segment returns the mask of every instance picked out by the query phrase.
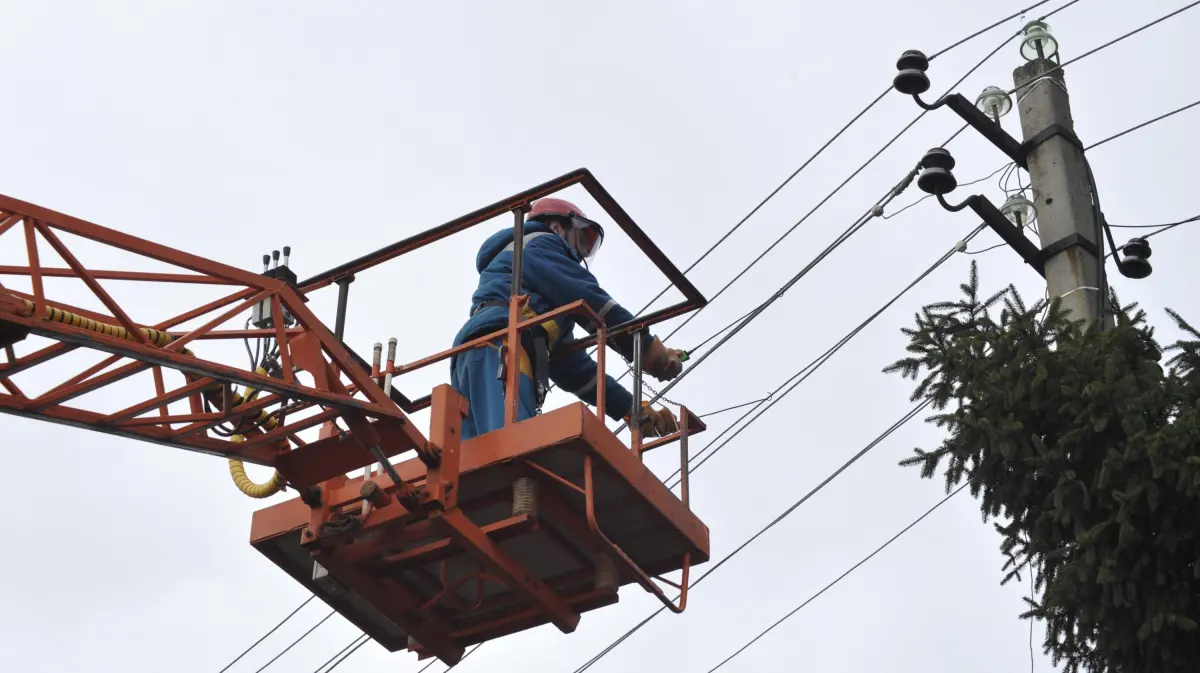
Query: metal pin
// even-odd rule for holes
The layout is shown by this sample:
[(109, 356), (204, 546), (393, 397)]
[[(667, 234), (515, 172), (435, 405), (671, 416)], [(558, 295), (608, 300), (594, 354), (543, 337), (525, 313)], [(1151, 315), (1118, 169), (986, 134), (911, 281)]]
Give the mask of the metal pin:
[(382, 350), (382, 343), (376, 341), (373, 346), (372, 370), (371, 375), (373, 381), (376, 385), (380, 385)]
[(280, 251), (275, 249), (272, 253), (273, 264), (273, 268), (277, 268), (280, 256)]
[(283, 246), (283, 266), (286, 267), (289, 265), (289, 261), (291, 250), (290, 246)]
[(270, 260), (271, 258), (269, 254), (264, 254), (262, 259), (263, 263), (263, 271), (264, 273), (269, 270)]
[(398, 341), (394, 336), (388, 340), (388, 348), (383, 389), (386, 395), (390, 397), (392, 385), (392, 381), (395, 370), (395, 360)]

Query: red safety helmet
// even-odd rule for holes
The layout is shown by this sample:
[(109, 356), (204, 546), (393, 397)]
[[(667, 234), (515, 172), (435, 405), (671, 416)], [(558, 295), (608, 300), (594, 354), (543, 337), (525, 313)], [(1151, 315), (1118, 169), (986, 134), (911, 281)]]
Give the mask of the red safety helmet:
[(556, 217), (570, 224), (570, 229), (563, 234), (566, 240), (584, 260), (590, 261), (594, 259), (603, 241), (604, 231), (600, 224), (587, 218), (581, 209), (567, 200), (555, 198), (545, 198), (534, 202), (526, 220), (533, 220), (548, 217)]

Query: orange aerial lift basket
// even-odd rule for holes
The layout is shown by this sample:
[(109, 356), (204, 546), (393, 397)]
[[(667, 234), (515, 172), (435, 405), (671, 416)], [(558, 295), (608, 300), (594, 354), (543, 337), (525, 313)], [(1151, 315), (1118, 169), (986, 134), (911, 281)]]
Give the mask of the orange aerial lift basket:
[[(687, 438), (706, 428), (684, 407), (677, 433), (645, 442), (633, 422), (627, 446), (603, 422), (606, 342), (702, 307), (706, 301), (587, 170), (581, 169), (301, 282), (286, 261), (257, 275), (0, 195), (0, 250), (25, 249), (28, 266), (0, 266), (9, 283), (0, 287), (0, 411), (228, 458), (238, 488), (257, 498), (291, 487), (300, 496), (254, 513), (250, 541), (257, 550), (390, 651), (406, 649), (455, 664), (465, 647), (548, 623), (567, 633), (576, 629), (581, 613), (617, 602), (619, 587), (636, 582), (677, 613), (685, 609), (689, 568), (709, 559), (709, 531), (688, 507)], [(507, 214), (514, 215), (517, 237), (508, 328), (407, 365), (381, 364), (378, 343), (371, 365), (342, 342), (350, 285), (355, 275), (445, 237)], [(531, 202), (580, 184), (683, 294), (685, 301), (609, 329), (583, 301), (523, 321), (520, 287), (523, 220)], [(500, 337), (517, 344), (521, 330), (564, 313), (591, 320), (600, 329), (569, 347), (598, 346), (597, 410), (579, 402), (516, 422), (517, 349), (508, 349), (506, 426), (465, 442), (458, 437), (467, 402), (446, 384), (411, 400), (392, 385), (399, 377)], [(152, 325), (139, 321), (104, 289), (102, 281), (223, 285), (233, 288), (222, 298)], [(86, 269), (58, 235), (65, 232), (177, 267), (174, 273)], [(108, 353), (102, 360), (42, 393), (26, 395), (17, 379), (38, 376), (40, 365), (80, 348)], [(97, 412), (71, 403), (87, 394), (148, 371), (153, 382), (142, 399), (119, 411)], [(239, 367), (203, 357), (207, 341), (265, 339), (274, 344), (269, 363)], [(680, 445), (681, 493), (677, 497), (642, 463), (643, 452), (675, 442)], [(91, 311), (61, 302), (47, 292), (46, 278), (80, 278), (108, 312)], [(334, 330), (327, 329), (305, 305), (310, 294), (332, 285), (339, 288)], [(255, 485), (245, 477), (242, 462), (274, 467), (276, 474), (269, 484)], [(424, 436), (407, 414), (430, 409), (429, 437)], [(67, 266), (51, 267), (38, 262), (47, 245)], [(30, 334), (53, 340), (41, 349), (26, 347)], [(254, 329), (226, 327), (250, 313)], [(640, 361), (634, 352), (635, 395), (640, 399)], [(320, 437), (308, 443), (297, 434), (315, 428)], [(679, 570), (678, 582), (661, 577)]]

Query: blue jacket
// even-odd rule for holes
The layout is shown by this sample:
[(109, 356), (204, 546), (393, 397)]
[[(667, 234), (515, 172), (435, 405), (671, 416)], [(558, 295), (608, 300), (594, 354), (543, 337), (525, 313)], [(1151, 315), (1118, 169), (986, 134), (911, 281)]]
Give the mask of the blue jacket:
[[(632, 314), (613, 300), (568, 244), (541, 222), (531, 220), (525, 223), (522, 286), (522, 293), (529, 295), (529, 306), (537, 315), (583, 299), (610, 327), (635, 319)], [(561, 339), (551, 347), (549, 377), (556, 386), (575, 395), (588, 404), (594, 405), (598, 365), (583, 348), (565, 354), (560, 347), (572, 340), (572, 331), (577, 323), (575, 315), (555, 319)], [(508, 302), (511, 294), (514, 230), (510, 227), (496, 233), (485, 242), (477, 254), (476, 267), (480, 275), (479, 284), (472, 297), (471, 310), (486, 302)], [(507, 308), (496, 306), (481, 309), (467, 320), (454, 339), (455, 346), (488, 333), (504, 328), (508, 322)], [(610, 376), (606, 375), (606, 413), (616, 421), (628, 416), (634, 402), (631, 393)], [(628, 360), (632, 359), (632, 335), (621, 335), (610, 342), (617, 351)], [(654, 338), (648, 333), (642, 333), (646, 349)], [(581, 325), (590, 333), (596, 332), (591, 325)]]

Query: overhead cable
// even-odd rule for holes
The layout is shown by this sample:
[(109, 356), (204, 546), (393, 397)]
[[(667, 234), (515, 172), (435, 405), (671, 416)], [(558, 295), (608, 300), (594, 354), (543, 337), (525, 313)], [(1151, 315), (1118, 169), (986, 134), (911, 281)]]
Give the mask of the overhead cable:
[(1167, 118), (1180, 113), (1196, 106), (1200, 105), (1200, 100), (1193, 102), (1122, 131), (1091, 144), (1084, 149), (1089, 150), (1094, 148)]
[(303, 634), (297, 638), (283, 650), (277, 654), (254, 673), (260, 673), (289, 651), (321, 625), (333, 616), (336, 612), (331, 610), (328, 614), (317, 623), (310, 628)]
[[(654, 393), (649, 403), (652, 404), (662, 398), (667, 392), (693, 372), (708, 358), (733, 338), (789, 290), (830, 254), (861, 229), (872, 219), (882, 212), (882, 208), (906, 189), (920, 171), (915, 167), (881, 199), (854, 222), (820, 253), (767, 299), (748, 314), (738, 325), (728, 332), (715, 344), (707, 350), (684, 371), (659, 392)], [(614, 431), (619, 434), (626, 426), (623, 424)]]
[[(1038, 81), (1050, 74), (1110, 47), (1151, 27), (1167, 20), (1185, 11), (1200, 5), (1200, 0), (1197, 0), (1185, 6), (1098, 46), (1076, 57), (1057, 64), (1038, 76), (1033, 83), (1021, 86), (1032, 86)], [(1022, 87), (1018, 86), (1007, 91), (1010, 95)]]
[[(348, 644), (318, 667), (313, 673), (327, 673), (341, 663), (341, 661), (333, 662), (344, 655), (349, 656), (348, 651), (352, 652), (366, 642), (370, 638), (364, 633), (355, 638)], [(332, 662), (333, 666), (329, 666)]]
[(1166, 230), (1184, 224), (1200, 220), (1200, 215), (1196, 215), (1176, 222), (1164, 224), (1146, 225), (1125, 225), (1109, 224), (1108, 226), (1112, 228), (1144, 229), (1145, 228)]
[[(458, 663), (451, 665), (445, 669), (447, 672), (456, 667), (460, 663), (465, 660), (476, 650), (483, 644), (479, 643), (468, 649), (460, 659)], [(418, 670), (418, 673), (424, 673), (439, 660), (435, 659)]]
[(354, 653), (371, 639), (364, 633), (358, 640), (357, 644), (353, 644), (353, 647), (348, 646), (343, 650), (345, 653), (324, 672), (328, 673), (334, 670)]
[[(682, 273), (687, 274), (724, 242), (803, 171), (835, 141), (885, 97), (893, 88), (888, 86), (823, 144), (807, 159), (744, 216), (719, 239), (686, 268)], [(1051, 0), (1040, 1), (994, 22), (962, 38), (928, 57), (931, 61), (1011, 20), (1048, 3)], [(639, 310), (636, 315), (640, 316), (655, 302), (674, 286), (668, 285)]]
[[(798, 168), (753, 208), (715, 243), (682, 272), (687, 274), (724, 242), (751, 217), (776, 195), (839, 137), (886, 96), (893, 89), (890, 85), (840, 129)], [(710, 303), (714, 300), (772, 249), (871, 163), (924, 115), (923, 110), (915, 119), (840, 185), (802, 219), (793, 226), (740, 274), (710, 299)], [(959, 40), (929, 57), (930, 61), (1001, 25), (1007, 21), (1022, 15), (1047, 3), (1049, 0), (1040, 1), (991, 24)], [(634, 316), (639, 317), (674, 286), (668, 285), (643, 306)], [(662, 340), (668, 339), (698, 314), (697, 310)], [(1081, 0), (1073, 0), (1040, 18), (1045, 19)], [(957, 86), (982, 65), (982, 61), (963, 76), (951, 89)], [(617, 381), (629, 374), (629, 369)], [(595, 347), (590, 352), (595, 353)]]
[(280, 628), (310, 602), (315, 598), (315, 595), (311, 595), (266, 633), (240, 654), (232, 661), (219, 671), (219, 673), (224, 673), (267, 638)]
[(872, 552), (835, 579), (757, 635), (728, 657), (712, 668), (707, 673), (713, 673), (742, 653), (757, 642), (771, 631), (812, 602), (881, 552), (925, 519), (944, 504), (967, 487), (970, 483), (965, 483), (946, 496)]
[[(771, 529), (781, 522), (855, 463), (910, 420), (918, 415), (931, 404), (926, 400), (909, 411), (896, 422), (864, 447), (836, 470), (765, 526), (689, 584), (691, 590)], [(665, 606), (659, 608), (579, 668), (573, 673), (582, 673), (587, 670), (655, 617), (666, 610)]]
[[(755, 266), (769, 253), (826, 203), (830, 200), (927, 114), (929, 110), (922, 109), (914, 118), (800, 219), (787, 230), (711, 297), (705, 307), (693, 312), (681, 323), (663, 338), (663, 342), (672, 337), (693, 320), (706, 308)], [(949, 87), (943, 97), (951, 93), (969, 77), (1015, 38), (1022, 33), (1018, 30), (1006, 38), (965, 73)], [(1043, 20), (1081, 1), (1071, 0), (1039, 18)], [(945, 147), (968, 127), (964, 124), (940, 146)], [(630, 367), (617, 380), (621, 380), (631, 372)], [(700, 363), (697, 361), (687, 369), (692, 370)], [(659, 396), (655, 395), (650, 403), (656, 402)], [(749, 319), (757, 316), (757, 312), (753, 312)]]
[[(791, 376), (714, 438), (702, 449), (688, 459), (689, 472), (693, 472), (700, 467), (744, 430), (813, 374), (863, 330), (916, 286), (944, 264), (984, 229), (987, 225), (981, 223), (963, 240), (957, 243), (942, 255), (898, 293), (832, 346), (814, 360)], [(768, 405), (748, 422), (719, 444), (716, 443), (741, 422), (759, 409), (764, 404)], [(666, 481), (679, 477), (682, 471), (677, 469)], [(679, 481), (667, 485), (670, 489), (678, 485)], [(700, 461), (693, 467), (691, 465), (696, 459)], [(716, 444), (715, 448), (708, 452)]]

